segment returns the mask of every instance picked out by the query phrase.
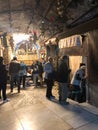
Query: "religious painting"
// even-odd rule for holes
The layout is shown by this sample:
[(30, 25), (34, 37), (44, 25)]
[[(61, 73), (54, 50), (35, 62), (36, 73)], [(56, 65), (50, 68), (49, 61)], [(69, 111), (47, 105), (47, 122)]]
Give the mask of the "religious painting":
[(37, 52), (39, 48), (38, 44), (35, 44), (26, 40), (24, 40), (16, 44), (15, 51), (18, 55), (22, 55), (31, 54), (37, 54)]

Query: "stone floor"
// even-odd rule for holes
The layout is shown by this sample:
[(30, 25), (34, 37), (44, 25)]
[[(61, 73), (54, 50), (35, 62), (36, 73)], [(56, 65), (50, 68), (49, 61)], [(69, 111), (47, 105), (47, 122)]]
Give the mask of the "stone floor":
[(45, 94), (46, 88), (45, 86), (41, 88), (34, 88), (34, 87), (32, 84), (31, 86), (26, 88), (26, 90), (21, 90), (21, 92), (19, 93), (17, 93), (17, 89), (15, 87), (13, 93), (10, 93), (10, 91), (8, 87), (7, 92), (8, 98), (10, 98), (10, 101), (6, 103), (0, 103), (0, 130), (98, 130), (98, 109), (94, 107), (94, 108), (96, 111), (96, 113), (93, 113), (91, 110), (92, 107), (88, 104), (84, 103), (83, 104), (79, 104), (69, 99), (68, 99), (70, 103), (69, 105), (60, 105), (58, 101), (57, 85), (56, 87), (55, 85), (53, 89), (53, 93), (56, 97), (54, 100), (50, 101), (45, 98)]

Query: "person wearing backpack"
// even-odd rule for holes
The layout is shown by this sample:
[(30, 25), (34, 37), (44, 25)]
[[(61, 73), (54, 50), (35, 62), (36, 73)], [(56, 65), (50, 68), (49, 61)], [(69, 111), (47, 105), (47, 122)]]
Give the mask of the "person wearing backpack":
[(58, 91), (59, 90), (58, 94), (59, 92), (59, 100), (60, 104), (64, 105), (68, 105), (70, 103), (67, 101), (68, 93), (68, 89), (69, 75), (71, 71), (71, 69), (69, 69), (67, 62), (68, 64), (68, 57), (67, 56), (63, 56), (57, 70), (57, 76), (58, 74), (57, 78), (58, 76), (57, 80), (59, 85)]
[(23, 88), (24, 90), (25, 88), (25, 84), (27, 73), (27, 69), (28, 71), (27, 65), (22, 61), (21, 60), (20, 65), (19, 75), (20, 77), (20, 86), (22, 82)]

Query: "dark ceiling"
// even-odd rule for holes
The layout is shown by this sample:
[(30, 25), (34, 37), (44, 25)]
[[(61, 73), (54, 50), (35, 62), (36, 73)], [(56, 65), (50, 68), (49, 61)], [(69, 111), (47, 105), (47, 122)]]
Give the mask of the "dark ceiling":
[[(54, 36), (57, 36), (61, 38), (67, 33), (67, 34), (72, 35), (72, 30), (74, 30), (73, 33), (75, 33), (77, 32), (73, 29), (75, 28), (81, 30), (86, 27), (86, 24), (83, 28), (81, 25), (88, 23), (87, 25), (89, 25), (86, 30), (81, 32), (84, 32), (90, 30), (90, 21), (91, 21), (98, 18), (98, 1), (96, 0), (0, 0), (0, 33), (19, 33), (32, 33), (36, 32), (38, 38), (41, 42), (42, 38), (45, 40), (46, 40)], [(94, 27), (95, 29), (97, 26), (98, 21)], [(95, 20), (91, 23), (94, 24)], [(81, 27), (79, 28), (76, 27)]]

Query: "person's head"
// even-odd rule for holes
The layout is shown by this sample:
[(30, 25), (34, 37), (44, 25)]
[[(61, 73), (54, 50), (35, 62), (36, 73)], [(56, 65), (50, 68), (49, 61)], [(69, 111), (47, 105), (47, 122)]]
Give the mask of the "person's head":
[(84, 71), (86, 70), (86, 66), (84, 65), (79, 68)]
[(49, 55), (48, 60), (49, 62), (53, 62), (52, 56), (51, 58)]
[(17, 60), (17, 57), (13, 57), (13, 60)]
[(0, 56), (0, 65), (3, 61), (3, 58), (4, 57)]
[(24, 61), (20, 61), (21, 64), (24, 64)]
[(80, 63), (80, 68), (83, 66), (85, 66), (85, 63)]
[(40, 63), (38, 62), (40, 61), (36, 60), (36, 64)]
[(68, 58), (67, 54), (66, 56), (65, 54), (62, 58), (63, 60), (67, 60)]
[(64, 62), (68, 62), (68, 56), (66, 55), (65, 54), (62, 58), (63, 63)]

